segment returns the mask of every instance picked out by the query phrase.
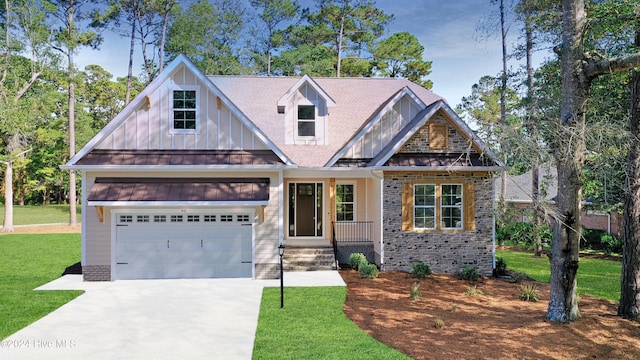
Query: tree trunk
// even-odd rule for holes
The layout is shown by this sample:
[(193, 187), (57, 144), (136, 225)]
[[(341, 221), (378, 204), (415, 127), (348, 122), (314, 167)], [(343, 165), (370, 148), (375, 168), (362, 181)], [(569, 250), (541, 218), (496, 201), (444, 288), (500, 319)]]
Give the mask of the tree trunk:
[(6, 168), (4, 176), (5, 191), (4, 192), (5, 201), (4, 214), (4, 221), (2, 229), (2, 232), (14, 232), (13, 219), (13, 166), (12, 161), (4, 162)]
[(624, 207), (623, 234), (624, 241), (621, 286), (621, 296), (618, 311), (618, 315), (635, 320), (640, 318), (640, 140), (638, 136), (640, 132), (640, 75), (639, 71), (633, 71), (631, 86), (631, 114), (629, 122), (629, 148), (627, 162), (626, 183)]
[(555, 222), (550, 259), (551, 265), (551, 276), (550, 280), (551, 290), (548, 308), (546, 316), (550, 321), (564, 323), (572, 321), (580, 315), (576, 297), (577, 273), (579, 262), (579, 243), (581, 232), (581, 215), (582, 169), (584, 165), (586, 105), (589, 93), (590, 79), (586, 77), (583, 66), (584, 52), (582, 39), (586, 22), (583, 0), (562, 0), (563, 23), (561, 56), (562, 64), (562, 99), (559, 128), (556, 143), (555, 153), (558, 178), (557, 210), (559, 215)]
[[(69, 92), (68, 97), (69, 141), (69, 154), (72, 159), (75, 155), (75, 85), (74, 72), (73, 49), (69, 48), (67, 57), (68, 61), (69, 82), (68, 89)], [(76, 205), (76, 173), (71, 169), (69, 179), (69, 226), (77, 226)], [(68, 23), (73, 25), (73, 12), (69, 12), (68, 19)]]
[(173, 1), (167, 0), (165, 3), (163, 18), (161, 36), (159, 47), (159, 60), (158, 73), (162, 72), (164, 68), (165, 57), (165, 53), (166, 33), (168, 25), (169, 20), (169, 16), (171, 9), (175, 3)]
[(133, 61), (135, 45), (135, 40), (136, 18), (135, 14), (132, 18), (132, 24), (130, 42), (130, 46), (128, 67), (127, 82), (126, 86), (125, 105), (129, 104), (130, 100), (131, 92), (131, 86), (133, 74)]
[[(501, 35), (502, 55), (502, 72), (501, 77), (500, 100), (500, 125), (503, 129), (506, 128), (506, 98), (508, 74), (507, 40), (507, 33), (508, 33), (505, 22), (505, 15), (504, 0), (500, 0), (499, 8), (500, 14)], [(501, 184), (500, 195), (501, 201), (506, 201), (507, 171), (501, 171)], [(503, 163), (506, 165), (507, 161), (506, 154), (506, 148), (504, 138), (501, 142), (501, 150)]]

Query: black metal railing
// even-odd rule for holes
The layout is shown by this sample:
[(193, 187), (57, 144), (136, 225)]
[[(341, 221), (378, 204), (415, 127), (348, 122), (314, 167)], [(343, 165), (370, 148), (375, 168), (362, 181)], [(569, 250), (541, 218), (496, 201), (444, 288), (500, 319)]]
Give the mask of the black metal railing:
[(338, 242), (373, 242), (373, 221), (341, 221), (333, 223), (333, 234), (334, 244)]

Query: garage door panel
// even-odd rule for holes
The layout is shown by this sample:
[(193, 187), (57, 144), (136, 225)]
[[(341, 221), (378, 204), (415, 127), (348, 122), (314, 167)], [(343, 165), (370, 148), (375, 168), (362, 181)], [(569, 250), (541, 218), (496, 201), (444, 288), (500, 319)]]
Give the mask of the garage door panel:
[(136, 223), (135, 219), (139, 216), (133, 215), (133, 222), (117, 227), (116, 244), (116, 277), (122, 279), (187, 278), (228, 277), (250, 277), (252, 273), (252, 240), (253, 230), (251, 225), (234, 222), (190, 222)]

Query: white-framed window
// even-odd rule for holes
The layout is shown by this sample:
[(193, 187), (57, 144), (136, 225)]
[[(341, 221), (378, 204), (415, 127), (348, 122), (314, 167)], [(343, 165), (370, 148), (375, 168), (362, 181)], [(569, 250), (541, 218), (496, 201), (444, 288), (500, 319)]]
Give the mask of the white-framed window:
[[(446, 230), (460, 230), (464, 228), (463, 215), (463, 184), (444, 184), (414, 184), (413, 201), (413, 228), (420, 230), (433, 230), (437, 229)], [(441, 223), (437, 226), (438, 218)]]
[(356, 218), (356, 206), (355, 208), (356, 200), (356, 185), (353, 183), (336, 183), (336, 221), (354, 221)]
[(441, 187), (440, 205), (441, 211), (441, 217), (442, 229), (463, 229), (463, 184), (442, 184)]
[(149, 215), (138, 215), (137, 218), (137, 222), (141, 222), (146, 223), (150, 222), (150, 218)]
[(187, 215), (187, 222), (199, 222), (200, 220), (200, 215)]
[(170, 219), (172, 223), (173, 222), (183, 222), (183, 215), (171, 215)]
[(436, 185), (432, 184), (414, 184), (414, 229), (436, 229)]
[(204, 215), (204, 222), (216, 222), (216, 215)]
[(133, 216), (131, 215), (120, 215), (119, 218), (119, 222), (122, 223), (132, 223), (133, 221)]
[(298, 104), (296, 112), (296, 131), (298, 137), (316, 137), (316, 106), (313, 104)]
[(194, 133), (198, 131), (199, 121), (198, 105), (199, 103), (199, 88), (192, 86), (184, 86), (182, 87), (171, 89), (171, 131), (175, 133)]
[(165, 215), (154, 215), (154, 222), (163, 222), (163, 223), (167, 221), (167, 216)]

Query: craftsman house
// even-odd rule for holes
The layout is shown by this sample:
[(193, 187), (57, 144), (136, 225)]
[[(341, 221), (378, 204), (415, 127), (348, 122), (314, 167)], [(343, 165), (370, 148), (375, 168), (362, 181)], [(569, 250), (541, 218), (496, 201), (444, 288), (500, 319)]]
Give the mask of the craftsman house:
[(494, 256), (493, 231), (493, 174), (501, 165), (441, 97), (404, 79), (342, 78), (205, 76), (185, 56), (178, 57), (61, 169), (82, 172), (82, 266), (85, 280), (162, 278), (225, 277), (278, 278), (280, 243), (288, 249), (371, 245), (371, 259), (383, 269), (410, 271), (413, 262), (425, 261), (436, 272), (453, 273), (466, 266), (476, 266), (482, 274), (491, 274)]

